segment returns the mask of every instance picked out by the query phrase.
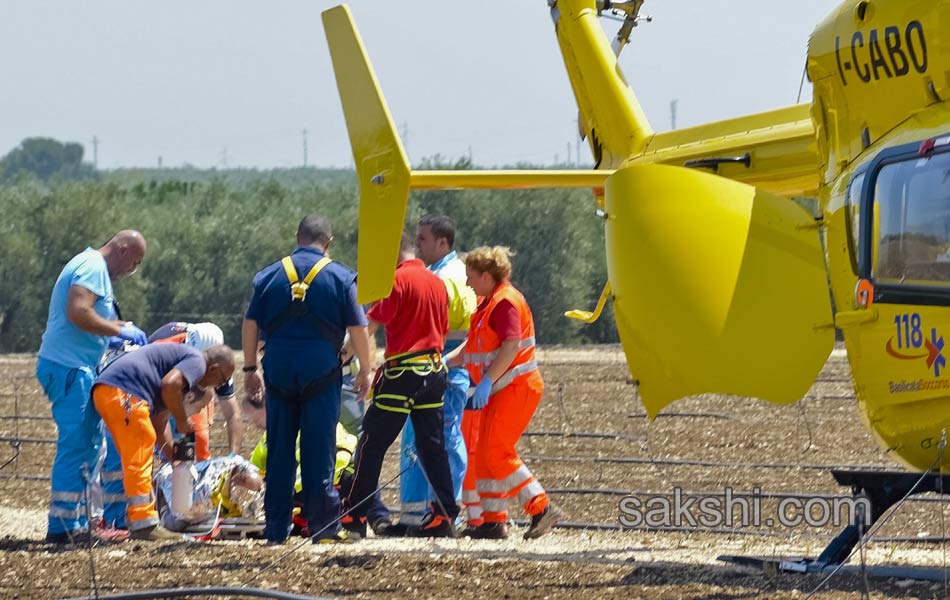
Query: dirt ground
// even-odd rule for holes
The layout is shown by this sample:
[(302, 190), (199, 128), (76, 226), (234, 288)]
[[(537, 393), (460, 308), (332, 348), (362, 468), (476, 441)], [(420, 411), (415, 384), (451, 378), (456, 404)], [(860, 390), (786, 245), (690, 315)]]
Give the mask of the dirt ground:
[[(724, 526), (686, 531), (619, 527), (620, 503), (628, 492), (641, 500), (672, 496), (674, 489), (720, 497), (725, 493), (848, 495), (827, 472), (830, 467), (898, 468), (875, 443), (856, 409), (846, 358), (836, 351), (804, 400), (790, 407), (728, 396), (707, 396), (674, 403), (654, 422), (645, 419), (618, 346), (580, 349), (546, 348), (538, 353), (546, 383), (545, 398), (519, 448), (526, 462), (568, 516), (570, 524), (537, 541), (523, 542), (519, 526), (508, 541), (371, 539), (349, 546), (317, 546), (295, 540), (281, 547), (265, 546), (261, 541), (130, 543), (93, 549), (59, 548), (44, 543), (49, 474), (55, 433), (47, 402), (32, 375), (36, 360), (25, 355), (0, 358), (0, 465), (13, 455), (10, 439), (21, 439), (21, 455), (0, 471), (0, 597), (50, 599), (95, 596), (91, 572), (100, 595), (158, 588), (246, 586), (318, 597), (349, 598), (573, 598), (727, 599), (766, 598), (862, 598), (868, 590), (872, 598), (949, 598), (945, 584), (838, 574), (811, 596), (823, 577), (766, 572), (716, 561), (723, 554), (772, 557), (817, 555), (836, 531), (836, 527)], [(867, 546), (867, 565), (915, 565), (947, 569), (948, 547), (950, 509), (945, 502), (929, 498), (905, 503)], [(776, 514), (778, 498), (761, 501), (762, 515)], [(247, 454), (260, 433), (249, 423), (245, 443)], [(225, 438), (222, 424), (216, 423), (212, 441), (221, 446)], [(383, 475), (387, 480), (396, 473), (394, 455)]]

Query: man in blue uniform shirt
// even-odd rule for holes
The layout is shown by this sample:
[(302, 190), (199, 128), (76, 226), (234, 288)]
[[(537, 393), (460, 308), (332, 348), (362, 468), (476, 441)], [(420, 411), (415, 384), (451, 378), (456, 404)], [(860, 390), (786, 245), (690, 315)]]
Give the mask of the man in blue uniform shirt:
[[(325, 256), (333, 238), (328, 221), (318, 214), (303, 218), (297, 229), (297, 248), (291, 255), (259, 271), (253, 279), (253, 293), (242, 328), (242, 345), (244, 354), (245, 392), (249, 403), (258, 405), (266, 398), (268, 452), (266, 464), (267, 480), (264, 502), (266, 520), (264, 536), (271, 543), (282, 543), (291, 531), (294, 487), (296, 476), (295, 446), (299, 431), (303, 511), (317, 542), (345, 541), (345, 535), (338, 522), (340, 502), (333, 484), (336, 430), (340, 409), (341, 377), (340, 351), (347, 331), (361, 367), (352, 385), (361, 399), (369, 389), (372, 361), (364, 311), (356, 301), (355, 272)], [(262, 379), (257, 366), (259, 341), (265, 341)]]
[(123, 230), (98, 249), (88, 248), (70, 260), (59, 275), (52, 291), (46, 329), (43, 335), (37, 366), (37, 377), (51, 403), (52, 414), (58, 429), (57, 447), (51, 474), (51, 499), (48, 519), (47, 542), (68, 543), (87, 526), (80, 509), (86, 484), (84, 472), (91, 476), (102, 437), (102, 423), (90, 402), (90, 394), (96, 375), (96, 367), (111, 339), (142, 345), (146, 342), (146, 335), (130, 322), (120, 320), (113, 295), (112, 282), (133, 274), (146, 252), (146, 241), (138, 231)]

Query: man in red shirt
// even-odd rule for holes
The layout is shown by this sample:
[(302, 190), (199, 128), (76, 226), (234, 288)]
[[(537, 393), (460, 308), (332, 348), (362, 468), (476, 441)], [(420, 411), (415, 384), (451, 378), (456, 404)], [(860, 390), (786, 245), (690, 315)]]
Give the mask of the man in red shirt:
[(432, 510), (415, 533), (422, 537), (455, 537), (454, 520), (459, 512), (455, 497), (444, 439), (443, 410), (443, 394), (447, 385), (447, 370), (441, 355), (448, 328), (448, 295), (444, 282), (415, 257), (414, 239), (404, 233), (392, 291), (388, 297), (376, 303), (367, 313), (371, 335), (380, 324), (386, 329), (386, 359), (377, 374), (373, 392), (373, 404), (367, 409), (363, 422), (363, 432), (356, 449), (354, 481), (345, 505), (352, 511), (343, 525), (353, 534), (365, 536), (365, 516), (369, 503), (365, 501), (376, 489), (385, 453), (396, 439), (408, 416), (412, 420), (421, 464), (436, 497)]

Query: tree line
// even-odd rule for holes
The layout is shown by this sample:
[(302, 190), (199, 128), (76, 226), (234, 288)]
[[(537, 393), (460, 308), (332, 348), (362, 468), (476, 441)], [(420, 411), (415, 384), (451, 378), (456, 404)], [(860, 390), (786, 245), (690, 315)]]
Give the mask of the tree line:
[[(316, 211), (329, 217), (334, 229), (333, 258), (355, 268), (358, 230), (358, 191), (352, 170), (295, 169), (271, 171), (127, 170), (103, 172), (91, 179), (81, 162), (75, 178), (26, 174), (21, 169), (15, 177), (0, 180), (0, 352), (32, 352), (38, 349), (45, 324), (51, 288), (64, 263), (87, 246), (98, 247), (114, 232), (126, 228), (140, 229), (148, 241), (148, 254), (136, 275), (114, 286), (123, 316), (150, 331), (171, 320), (217, 322), (231, 345), (239, 345), (241, 319), (249, 299), (253, 273), (293, 251), (295, 227), (302, 216)], [(458, 223), (457, 249), (465, 250), (484, 244), (509, 246), (515, 251), (513, 281), (527, 298), (535, 316), (538, 341), (543, 344), (609, 343), (617, 341), (612, 312), (606, 311), (599, 322), (588, 327), (562, 317), (565, 309), (593, 307), (606, 280), (602, 221), (596, 217), (590, 192), (582, 190), (423, 191), (411, 195), (406, 224), (410, 227), (425, 213), (446, 213)]]

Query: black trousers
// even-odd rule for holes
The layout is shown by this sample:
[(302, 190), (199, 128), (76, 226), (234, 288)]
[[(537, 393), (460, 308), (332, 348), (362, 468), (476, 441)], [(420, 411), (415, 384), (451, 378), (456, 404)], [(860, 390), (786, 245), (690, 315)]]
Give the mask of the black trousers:
[(447, 375), (444, 367), (423, 375), (409, 369), (391, 378), (384, 372), (375, 385), (373, 404), (367, 409), (363, 422), (363, 431), (356, 450), (354, 481), (345, 508), (352, 508), (351, 516), (358, 519), (366, 516), (370, 502), (363, 502), (377, 488), (385, 454), (401, 432), (407, 418), (411, 418), (415, 431), (420, 463), (438, 500), (433, 509), (436, 514), (442, 514), (454, 520), (460, 511), (455, 498), (444, 438), (442, 398), (447, 385)]

